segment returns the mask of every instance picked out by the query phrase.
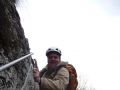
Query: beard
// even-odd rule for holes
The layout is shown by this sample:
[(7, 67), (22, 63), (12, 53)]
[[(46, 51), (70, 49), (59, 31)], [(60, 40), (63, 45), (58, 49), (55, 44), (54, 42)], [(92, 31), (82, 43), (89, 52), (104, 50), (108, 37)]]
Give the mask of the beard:
[(59, 62), (57, 61), (49, 61), (48, 64), (48, 69), (54, 69), (57, 65)]

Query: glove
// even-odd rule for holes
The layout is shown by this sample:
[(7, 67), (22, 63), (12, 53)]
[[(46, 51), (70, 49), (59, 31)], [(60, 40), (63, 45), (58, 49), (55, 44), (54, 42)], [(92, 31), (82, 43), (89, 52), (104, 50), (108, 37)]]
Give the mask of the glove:
[(32, 59), (33, 68), (38, 68), (36, 59)]

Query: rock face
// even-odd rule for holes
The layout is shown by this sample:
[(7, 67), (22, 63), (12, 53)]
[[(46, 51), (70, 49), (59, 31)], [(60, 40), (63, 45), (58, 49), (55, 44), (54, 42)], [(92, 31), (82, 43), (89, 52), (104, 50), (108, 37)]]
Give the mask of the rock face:
[[(27, 38), (25, 38), (24, 32), (20, 22), (20, 18), (17, 11), (16, 10), (15, 4), (16, 0), (0, 0), (0, 66), (2, 66), (12, 61), (30, 53), (29, 45), (28, 42)], [(0, 90), (38, 90), (38, 86), (34, 81), (32, 75), (32, 69), (30, 57), (28, 58), (25, 59), (25, 60), (18, 63), (2, 71), (0, 71)]]

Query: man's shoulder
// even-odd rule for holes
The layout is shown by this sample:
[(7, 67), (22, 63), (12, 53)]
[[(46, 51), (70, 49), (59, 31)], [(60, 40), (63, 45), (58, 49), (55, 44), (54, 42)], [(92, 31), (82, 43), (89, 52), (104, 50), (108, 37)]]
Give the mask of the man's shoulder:
[(68, 72), (67, 68), (64, 66), (60, 68), (57, 70), (60, 71)]
[(69, 73), (67, 69), (68, 68), (62, 67), (57, 71), (56, 70), (56, 75), (59, 75), (63, 77), (63, 76), (68, 77), (69, 77)]

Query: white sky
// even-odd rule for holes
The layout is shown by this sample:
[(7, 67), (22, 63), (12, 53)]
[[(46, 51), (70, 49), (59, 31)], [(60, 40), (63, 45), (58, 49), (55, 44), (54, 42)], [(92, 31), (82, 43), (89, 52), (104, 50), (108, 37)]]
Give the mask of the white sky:
[(79, 76), (85, 80), (86, 80), (90, 87), (94, 87), (97, 90), (120, 90), (120, 84), (119, 86), (120, 78), (120, 70), (119, 72), (120, 64), (120, 12), (117, 11), (120, 10), (119, 3), (119, 1), (115, 0), (60, 0), (27, 0), (23, 2), (23, 0), (22, 0), (18, 7), (18, 10), (20, 14), (22, 26), (23, 26), (25, 33), (26, 36), (29, 40), (30, 47), (32, 52), (34, 53), (33, 58), (36, 58), (38, 62), (38, 65), (40, 69), (46, 65), (47, 61), (47, 59), (45, 55), (46, 49), (52, 46), (56, 46), (56, 47), (60, 48), (63, 54), (62, 56), (62, 60), (67, 61), (75, 66), (77, 70)]

